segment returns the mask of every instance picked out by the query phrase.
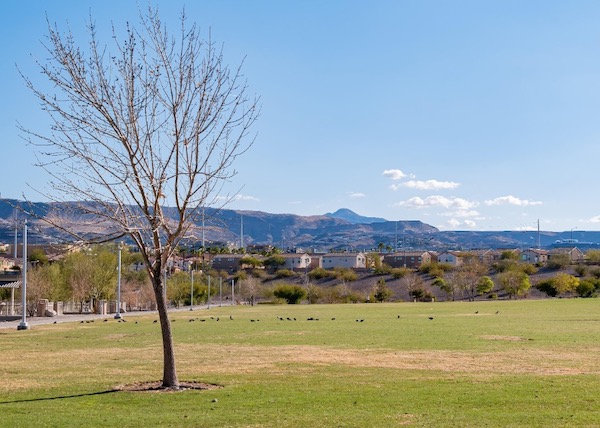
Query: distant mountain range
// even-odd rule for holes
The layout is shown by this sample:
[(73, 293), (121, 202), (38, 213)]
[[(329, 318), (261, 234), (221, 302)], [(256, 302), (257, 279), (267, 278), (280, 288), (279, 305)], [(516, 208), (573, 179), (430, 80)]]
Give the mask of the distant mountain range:
[[(274, 214), (256, 211), (206, 209), (205, 220), (196, 222), (188, 234), (187, 246), (199, 246), (203, 235), (206, 245), (230, 244), (236, 247), (254, 245), (271, 245), (287, 249), (298, 248), (317, 251), (341, 250), (368, 251), (373, 249), (400, 250), (426, 249), (439, 251), (449, 249), (460, 250), (480, 248), (523, 248), (536, 247), (538, 239), (542, 247), (552, 247), (559, 240), (564, 240), (569, 246), (590, 247), (599, 247), (600, 232), (561, 232), (535, 231), (441, 231), (432, 226), (417, 220), (388, 221), (382, 218), (362, 216), (348, 209), (342, 208), (333, 213), (311, 216), (302, 216), (291, 214)], [(10, 243), (14, 241), (15, 220), (15, 206), (23, 202), (12, 200), (0, 200), (0, 242)], [(68, 236), (43, 227), (39, 220), (30, 218), (30, 244), (66, 241)], [(37, 215), (64, 216), (63, 220), (73, 220), (73, 224), (78, 223), (69, 209), (69, 203), (36, 203), (32, 205)], [(97, 227), (96, 233), (102, 233), (101, 225)], [(90, 228), (90, 222), (85, 226)]]
[(353, 224), (365, 224), (380, 223), (387, 222), (387, 220), (383, 218), (373, 217), (368, 217), (362, 216), (346, 208), (342, 208), (332, 213), (328, 213), (324, 216), (345, 220)]

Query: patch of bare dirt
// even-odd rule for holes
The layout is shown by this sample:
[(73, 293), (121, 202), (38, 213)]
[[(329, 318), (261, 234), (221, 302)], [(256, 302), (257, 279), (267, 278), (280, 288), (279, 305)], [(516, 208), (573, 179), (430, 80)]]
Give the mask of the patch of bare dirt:
[(479, 337), (483, 338), (481, 339), (487, 340), (491, 340), (508, 341), (513, 342), (526, 341), (530, 340), (523, 337), (515, 336), (493, 335), (484, 335)]

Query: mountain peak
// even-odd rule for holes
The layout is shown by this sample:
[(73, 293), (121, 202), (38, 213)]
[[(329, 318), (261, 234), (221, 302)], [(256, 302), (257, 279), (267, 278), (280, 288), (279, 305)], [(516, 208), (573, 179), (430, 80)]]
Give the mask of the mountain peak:
[(326, 213), (325, 216), (327, 217), (345, 220), (353, 224), (370, 224), (375, 223), (386, 222), (387, 220), (383, 218), (372, 217), (368, 217), (362, 216), (356, 213), (349, 209), (346, 208), (342, 208), (332, 213)]

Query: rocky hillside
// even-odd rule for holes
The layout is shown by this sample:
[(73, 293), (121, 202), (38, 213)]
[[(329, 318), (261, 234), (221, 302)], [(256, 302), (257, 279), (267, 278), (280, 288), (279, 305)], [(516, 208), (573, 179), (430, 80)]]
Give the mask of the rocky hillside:
[[(569, 238), (569, 232), (541, 232), (539, 238), (536, 232), (504, 231), (500, 232), (478, 231), (457, 231), (443, 232), (432, 226), (417, 220), (389, 221), (380, 218), (364, 217), (346, 209), (323, 215), (305, 216), (290, 214), (274, 214), (258, 211), (222, 210), (206, 209), (204, 220), (198, 217), (189, 234), (189, 245), (199, 245), (203, 236), (206, 244), (231, 244), (235, 247), (253, 245), (272, 245), (283, 248), (302, 248), (306, 250), (328, 251), (332, 249), (341, 249), (366, 251), (377, 248), (385, 250), (401, 250), (424, 249), (432, 250), (490, 248), (525, 248), (535, 246), (538, 238), (542, 247), (552, 246), (556, 240)], [(100, 234), (107, 232), (99, 222), (92, 219), (83, 222), (72, 209), (72, 204), (36, 203), (27, 207), (39, 216), (52, 216), (72, 225), (85, 223), (85, 231)], [(14, 239), (15, 215), (22, 221), (25, 216), (14, 207), (24, 203), (16, 200), (0, 200), (0, 242), (10, 243)], [(30, 243), (69, 242), (70, 236), (48, 228), (40, 221), (29, 217)], [(600, 232), (585, 232), (586, 242), (576, 246), (597, 248), (600, 241)], [(167, 214), (175, 215), (175, 211), (166, 209)]]

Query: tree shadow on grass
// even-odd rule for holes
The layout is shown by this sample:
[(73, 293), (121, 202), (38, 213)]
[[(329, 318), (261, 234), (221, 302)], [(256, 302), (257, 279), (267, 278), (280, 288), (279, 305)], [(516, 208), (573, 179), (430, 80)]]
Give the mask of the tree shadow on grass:
[(120, 389), (112, 389), (110, 390), (87, 393), (49, 397), (34, 398), (9, 401), (0, 401), (0, 405), (5, 404), (10, 404), (32, 402), (45, 401), (49, 401), (53, 400), (75, 398), (107, 394), (123, 391)]
[(0, 405), (5, 404), (10, 404), (30, 402), (46, 401), (75, 398), (108, 394), (119, 392), (180, 392), (188, 390), (209, 390), (222, 388), (221, 385), (210, 384), (198, 382), (180, 382), (180, 386), (177, 388), (166, 388), (161, 386), (161, 382), (145, 382), (143, 383), (139, 383), (127, 385), (121, 385), (109, 390), (79, 394), (67, 395), (52, 397), (46, 397), (25, 399), (9, 401), (0, 401)]

